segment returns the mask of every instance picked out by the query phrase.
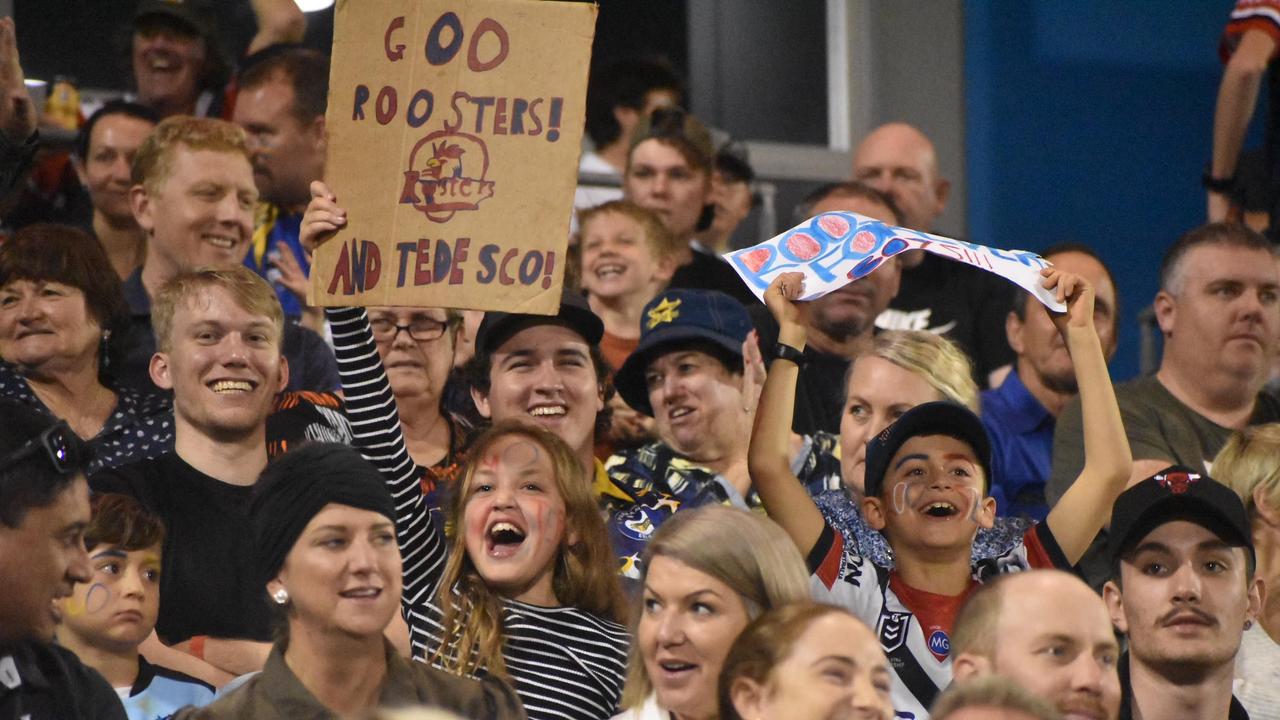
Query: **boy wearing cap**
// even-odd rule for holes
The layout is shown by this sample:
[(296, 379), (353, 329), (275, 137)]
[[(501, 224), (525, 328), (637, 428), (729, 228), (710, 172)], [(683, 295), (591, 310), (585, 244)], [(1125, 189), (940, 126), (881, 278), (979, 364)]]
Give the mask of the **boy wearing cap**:
[(1019, 545), (1000, 556), (971, 565), (970, 555), (977, 530), (993, 526), (996, 501), (990, 497), (990, 444), (980, 420), (969, 409), (940, 401), (914, 407), (867, 444), (863, 512), (868, 524), (885, 535), (897, 563), (893, 569), (877, 566), (835, 532), (787, 471), (785, 454), (776, 437), (776, 427), (790, 427), (796, 376), (805, 338), (804, 305), (795, 301), (803, 292), (802, 275), (785, 272), (770, 286), (764, 298), (779, 325), (779, 347), (761, 401), (762, 413), (752, 438), (750, 469), (772, 518), (785, 528), (809, 561), (815, 597), (846, 606), (876, 630), (895, 671), (892, 700), (900, 717), (925, 718), (937, 694), (951, 681), (950, 634), (959, 607), (978, 583), (994, 574), (1038, 567), (1070, 567), (1083, 553), (1127, 479), (1132, 462), (1093, 320), (1093, 289), (1079, 277), (1047, 267), (1043, 284), (1067, 304), (1067, 313), (1052, 317), (1073, 357), (1086, 415), (1087, 463), (1070, 497), (1065, 497), (1044, 523), (1030, 528)]
[[(640, 577), (639, 559), (652, 533), (677, 510), (716, 502), (754, 510), (764, 509), (747, 470), (747, 443), (754, 419), (763, 367), (749, 315), (739, 302), (720, 292), (704, 290), (666, 290), (644, 306), (639, 345), (615, 375), (615, 385), (623, 399), (640, 413), (654, 418), (658, 440), (611, 457), (605, 464), (615, 493), (608, 498), (609, 530), (625, 576)], [(834, 435), (803, 436), (789, 434), (790, 461), (804, 484), (815, 492), (840, 486)]]
[(1262, 581), (1254, 575), (1255, 559), (1249, 522), (1243, 503), (1233, 491), (1210, 478), (1185, 467), (1172, 466), (1132, 486), (1115, 500), (1111, 522), (1113, 577), (1104, 587), (1104, 596), (1116, 627), (1128, 636), (1129, 648), (1118, 666), (1123, 696), (1120, 719), (1186, 718), (1196, 720), (1235, 720), (1250, 717), (1232, 694), (1233, 671), (1242, 636), (1262, 611)]

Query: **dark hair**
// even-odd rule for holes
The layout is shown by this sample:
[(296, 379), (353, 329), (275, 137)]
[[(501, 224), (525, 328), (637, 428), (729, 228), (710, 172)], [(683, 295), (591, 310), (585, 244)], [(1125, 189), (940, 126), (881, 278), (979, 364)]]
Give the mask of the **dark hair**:
[(1280, 251), (1263, 236), (1244, 225), (1236, 223), (1219, 222), (1205, 224), (1186, 232), (1166, 251), (1160, 266), (1160, 289), (1171, 294), (1178, 294), (1173, 286), (1177, 284), (1177, 275), (1182, 265), (1183, 258), (1194, 248), (1203, 245), (1219, 245), (1267, 252), (1275, 258)]
[[(1120, 327), (1119, 319), (1120, 313), (1120, 288), (1112, 271), (1092, 247), (1083, 243), (1072, 241), (1065, 241), (1053, 244), (1039, 252), (1041, 257), (1048, 258), (1053, 255), (1072, 253), (1082, 254), (1095, 260), (1102, 266), (1107, 278), (1116, 290), (1115, 304), (1113, 308), (1113, 329), (1118, 340)], [(1027, 303), (1033, 300), (1032, 296), (1019, 286), (1009, 283), (1010, 306), (1019, 320), (1025, 321), (1026, 315)]]
[[(604, 409), (597, 413), (594, 431), (596, 438), (602, 438), (607, 434), (611, 426), (612, 409), (608, 403), (615, 393), (612, 381), (612, 370), (602, 353), (599, 345), (589, 345), (589, 354), (596, 376), (597, 386), (601, 389), (604, 402)], [(488, 396), (490, 389), (491, 353), (482, 353), (477, 351), (463, 368), (463, 376), (468, 386)]]
[(299, 123), (309, 123), (326, 112), (329, 80), (329, 58), (319, 51), (305, 47), (288, 46), (274, 46), (255, 55), (253, 63), (241, 73), (238, 84), (241, 92), (267, 83), (278, 77), (283, 78), (293, 90), (294, 98), (291, 113)]
[(621, 133), (621, 128), (614, 115), (614, 108), (624, 107), (639, 111), (644, 109), (647, 96), (652, 91), (669, 90), (677, 95), (676, 101), (681, 103), (684, 95), (684, 83), (669, 62), (659, 59), (622, 59), (591, 73), (588, 89), (586, 117), (586, 132), (598, 148), (617, 141)]
[[(82, 474), (89, 455), (87, 448), (74, 434), (66, 433), (72, 447), (69, 455), (74, 461), (70, 472), (58, 472), (42, 448), (18, 461), (0, 464), (0, 523), (9, 528), (19, 528), (29, 510), (48, 506)], [(0, 458), (6, 458), (55, 424), (57, 420), (15, 400), (0, 399)]]
[(675, 149), (692, 169), (709, 175), (713, 169), (715, 154), (710, 132), (702, 122), (681, 107), (664, 107), (655, 109), (648, 117), (642, 118), (631, 139), (628, 154), (628, 169), (631, 163), (630, 158), (637, 146), (647, 140), (654, 139)]
[(18, 280), (59, 282), (79, 289), (84, 295), (87, 312), (111, 335), (99, 355), (99, 378), (105, 385), (109, 377), (108, 368), (119, 367), (120, 335), (129, 327), (130, 317), (121, 282), (99, 242), (83, 231), (69, 226), (38, 222), (20, 229), (0, 247), (0, 287)]
[(816, 188), (805, 196), (795, 207), (795, 223), (801, 223), (813, 217), (813, 208), (821, 201), (832, 196), (861, 198), (882, 205), (890, 210), (897, 224), (902, 222), (902, 213), (891, 196), (859, 181), (851, 180), (824, 184)]
[(77, 135), (75, 147), (75, 154), (83, 162), (88, 160), (91, 137), (96, 124), (102, 119), (109, 116), (118, 115), (130, 117), (156, 126), (162, 118), (151, 108), (141, 104), (118, 99), (109, 101), (93, 113), (81, 128)]
[(114, 546), (126, 551), (142, 550), (161, 544), (165, 535), (165, 528), (160, 517), (152, 513), (131, 496), (114, 493), (95, 495), (92, 501), (93, 516), (85, 532), (86, 548), (91, 551), (98, 546)]

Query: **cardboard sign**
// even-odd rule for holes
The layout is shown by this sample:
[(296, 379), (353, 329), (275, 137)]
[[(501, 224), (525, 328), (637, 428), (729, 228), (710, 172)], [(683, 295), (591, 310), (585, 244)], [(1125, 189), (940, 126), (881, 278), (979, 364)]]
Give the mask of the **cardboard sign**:
[(326, 181), (347, 213), (348, 226), (317, 250), (312, 267), (309, 301), (316, 305), (382, 305), (435, 306), (552, 314), (558, 309), (585, 109), (585, 95), (596, 11), (595, 4), (523, 0), (340, 0), (336, 12), (329, 100)]
[(827, 212), (816, 216), (771, 239), (754, 246), (729, 253), (725, 256), (755, 295), (763, 301), (764, 292), (775, 277), (782, 272), (802, 272), (805, 277), (805, 293), (800, 300), (814, 300), (869, 274), (882, 265), (886, 259), (911, 249), (920, 249), (997, 274), (1027, 290), (1051, 310), (1065, 312), (1065, 305), (1057, 301), (1054, 293), (1042, 287), (1040, 270), (1051, 265), (1037, 254), (1020, 250), (1003, 250), (889, 225), (875, 219), (849, 212)]

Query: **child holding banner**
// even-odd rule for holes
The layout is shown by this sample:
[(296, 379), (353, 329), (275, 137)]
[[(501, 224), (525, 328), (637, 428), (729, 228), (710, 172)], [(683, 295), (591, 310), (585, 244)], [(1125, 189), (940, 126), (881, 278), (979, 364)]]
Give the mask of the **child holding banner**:
[(980, 421), (971, 411), (953, 403), (935, 402), (914, 407), (868, 443), (863, 508), (867, 523), (884, 534), (897, 561), (893, 570), (877, 566), (845, 543), (824, 519), (791, 472), (785, 439), (791, 426), (799, 352), (805, 344), (803, 278), (798, 272), (778, 275), (765, 292), (765, 302), (779, 324), (779, 350), (763, 390), (749, 455), (751, 474), (771, 518), (780, 523), (808, 558), (815, 597), (848, 607), (876, 631), (895, 669), (893, 700), (900, 717), (925, 718), (937, 693), (950, 682), (949, 633), (958, 607), (979, 581), (998, 573), (1048, 566), (1071, 567), (1081, 556), (1106, 519), (1113, 500), (1124, 488), (1132, 463), (1101, 347), (1093, 323), (1093, 289), (1078, 277), (1046, 267), (1042, 283), (1068, 310), (1052, 317), (1074, 360), (1085, 416), (1087, 461), (1080, 477), (1043, 523), (1028, 530), (1021, 544), (1000, 556), (971, 565), (971, 553), (977, 529), (993, 527), (996, 503), (990, 496), (990, 445)]
[[(531, 424), (500, 423), (475, 441), (445, 522), (454, 529), (450, 548), (421, 491), (416, 466), (408, 452), (393, 395), (363, 308), (327, 308), (356, 447), (380, 471), (397, 504), (396, 532), (404, 563), (403, 613), (410, 630), (413, 658), (473, 678), (491, 674), (510, 679), (530, 718), (596, 720), (613, 716), (620, 701), (630, 640), (624, 621), (627, 610), (616, 576), (616, 565), (592, 487), (583, 481), (576, 453), (555, 435)], [(300, 235), (305, 246), (311, 247), (336, 230), (333, 195), (321, 193), (307, 209)]]

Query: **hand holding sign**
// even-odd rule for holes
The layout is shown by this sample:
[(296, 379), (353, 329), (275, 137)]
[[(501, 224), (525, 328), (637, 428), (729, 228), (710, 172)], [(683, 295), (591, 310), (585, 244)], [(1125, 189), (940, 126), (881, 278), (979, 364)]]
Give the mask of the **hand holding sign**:
[(1045, 308), (1059, 332), (1065, 340), (1069, 329), (1074, 328), (1096, 331), (1094, 324), (1094, 288), (1081, 276), (1063, 271), (1050, 266), (1043, 269), (1040, 274), (1044, 277), (1041, 285), (1047, 290), (1054, 291), (1055, 300), (1066, 305), (1066, 312), (1055, 312)]
[(799, 300), (813, 300), (866, 276), (900, 253), (912, 249), (920, 249), (1000, 275), (1024, 288), (1049, 308), (1061, 312), (1067, 308), (1041, 285), (1040, 271), (1049, 264), (1034, 253), (1017, 250), (1007, 251), (888, 225), (875, 219), (849, 212), (828, 212), (819, 215), (763, 243), (727, 254), (726, 258), (754, 293), (763, 300), (771, 281), (781, 273), (791, 271), (803, 273), (806, 291)]

